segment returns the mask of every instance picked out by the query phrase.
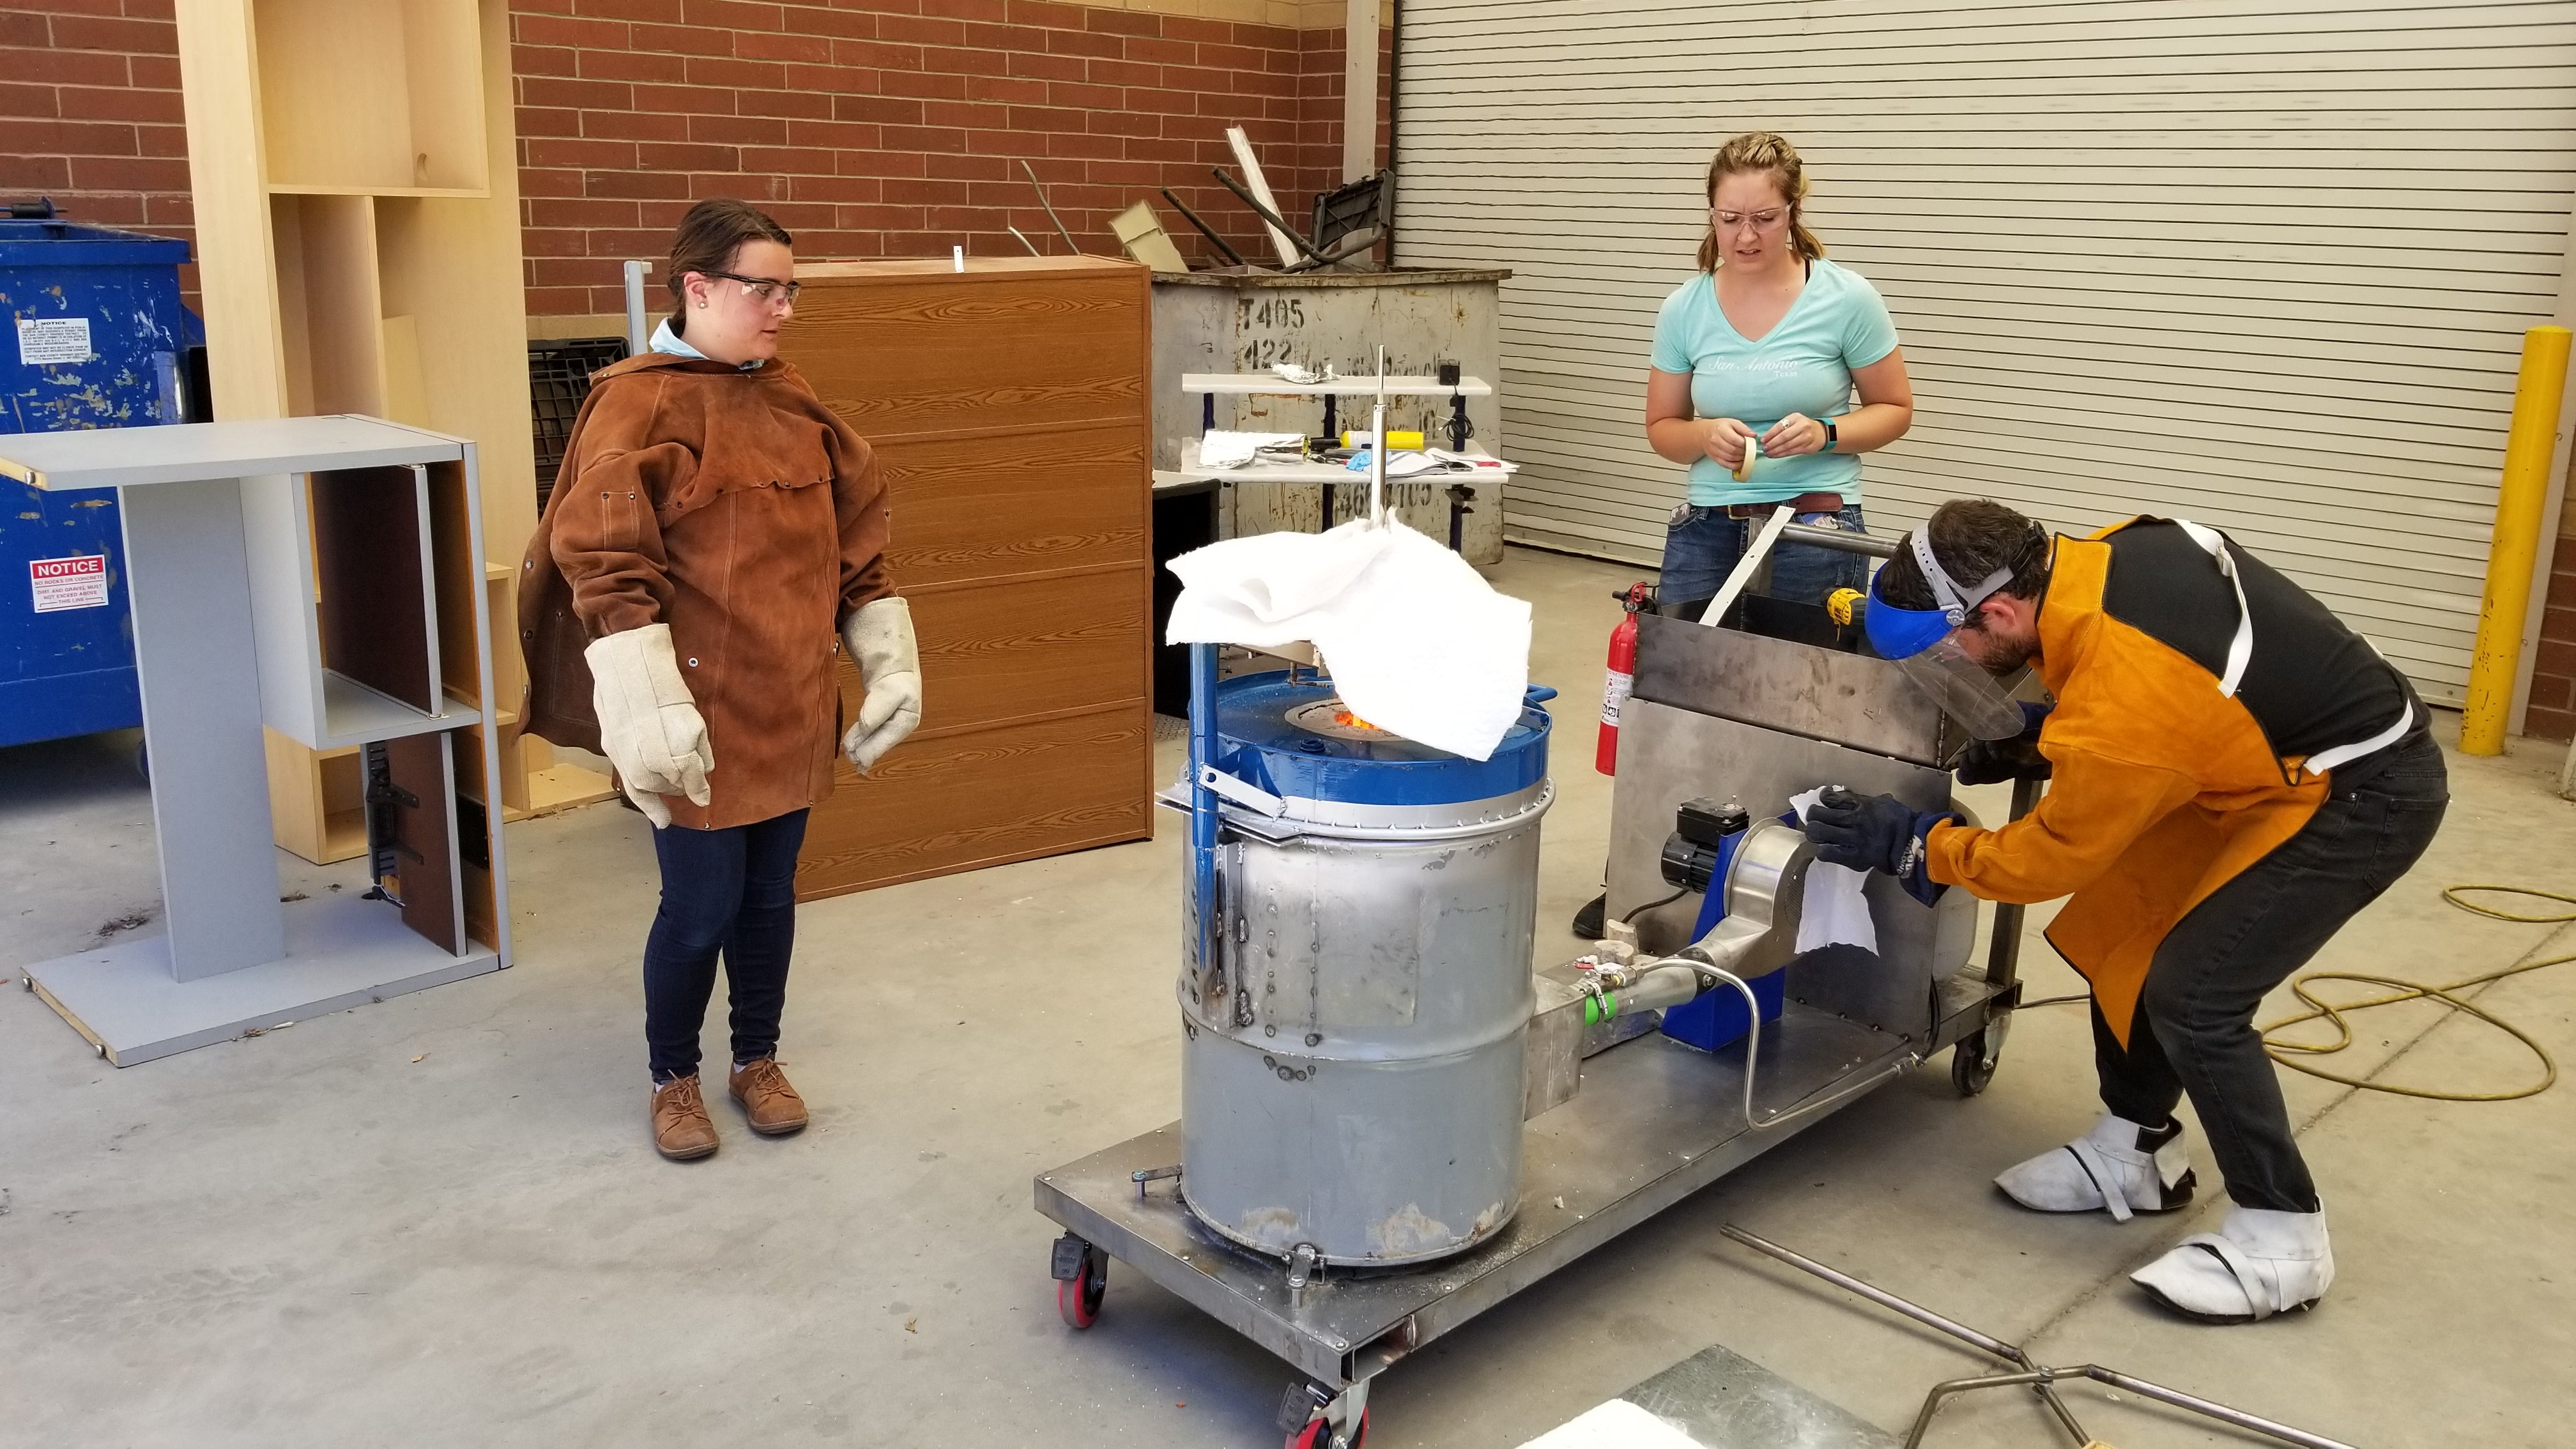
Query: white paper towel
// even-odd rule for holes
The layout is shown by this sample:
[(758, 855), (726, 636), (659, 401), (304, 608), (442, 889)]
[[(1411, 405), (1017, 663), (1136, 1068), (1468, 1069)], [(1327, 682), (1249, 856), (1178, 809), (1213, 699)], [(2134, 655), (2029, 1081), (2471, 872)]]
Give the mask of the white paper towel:
[[(1850, 944), (1875, 953), (1877, 949), (1874, 923), (1863, 893), (1868, 873), (1818, 860), (1811, 863), (1807, 874), (1801, 921), (1795, 948), (1800, 953), (1833, 944)], [(1792, 797), (1790, 804), (1801, 822), (1827, 787), (1819, 787)]]
[(1323, 658), (1342, 698), (1355, 714), (1398, 735), (1471, 759), (1486, 760), (1523, 709), (1531, 629), (1529, 604), (1497, 593), (1459, 555), (1391, 518), (1381, 527), (1360, 519), (1321, 534), (1269, 533), (1222, 541), (1177, 557), (1168, 565), (1184, 584), (1166, 631), (1169, 643), (1228, 643), (1258, 647), (1310, 641)]

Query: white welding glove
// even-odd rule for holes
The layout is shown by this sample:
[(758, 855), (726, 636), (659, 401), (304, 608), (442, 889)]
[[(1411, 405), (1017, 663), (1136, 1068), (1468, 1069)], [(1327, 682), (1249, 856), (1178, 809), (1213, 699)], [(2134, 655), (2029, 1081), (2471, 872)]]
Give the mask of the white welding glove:
[(711, 800), (707, 779), (714, 767), (706, 726), (677, 665), (669, 625), (658, 623), (602, 637), (584, 651), (594, 682), (594, 709), (599, 724), (603, 752), (616, 768), (625, 792), (656, 828), (669, 827), (671, 816), (660, 795), (680, 795), (703, 807)]
[(907, 601), (897, 596), (875, 600), (852, 612), (842, 625), (842, 638), (861, 675), (865, 692), (856, 723), (845, 733), (841, 746), (851, 762), (862, 774), (918, 726), (923, 705), (916, 638)]

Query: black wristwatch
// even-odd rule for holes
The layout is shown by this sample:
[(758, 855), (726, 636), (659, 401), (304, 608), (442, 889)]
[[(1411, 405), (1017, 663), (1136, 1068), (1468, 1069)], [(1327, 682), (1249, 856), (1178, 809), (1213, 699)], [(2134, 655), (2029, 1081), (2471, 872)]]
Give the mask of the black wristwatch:
[(1838, 433), (1836, 423), (1831, 419), (1823, 420), (1824, 440), (1822, 451), (1830, 453), (1836, 451), (1838, 443)]

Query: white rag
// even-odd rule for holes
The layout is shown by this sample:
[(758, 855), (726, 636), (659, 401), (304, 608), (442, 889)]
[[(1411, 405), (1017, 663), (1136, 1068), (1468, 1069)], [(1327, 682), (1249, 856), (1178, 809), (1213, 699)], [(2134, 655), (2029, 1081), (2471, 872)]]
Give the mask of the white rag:
[[(1807, 874), (1801, 920), (1795, 949), (1801, 953), (1834, 944), (1848, 944), (1876, 953), (1877, 945), (1874, 923), (1864, 894), (1867, 872), (1818, 860), (1811, 863)], [(1819, 787), (1791, 797), (1791, 805), (1801, 823), (1827, 787)]]
[(1531, 633), (1531, 605), (1498, 593), (1459, 555), (1391, 518), (1381, 527), (1359, 519), (1321, 534), (1278, 532), (1225, 540), (1174, 558), (1168, 565), (1185, 586), (1169, 617), (1168, 643), (1227, 643), (1260, 648), (1307, 641), (1322, 656), (1340, 695), (1353, 713), (1393, 733), (1473, 760), (1487, 759), (1523, 710)]

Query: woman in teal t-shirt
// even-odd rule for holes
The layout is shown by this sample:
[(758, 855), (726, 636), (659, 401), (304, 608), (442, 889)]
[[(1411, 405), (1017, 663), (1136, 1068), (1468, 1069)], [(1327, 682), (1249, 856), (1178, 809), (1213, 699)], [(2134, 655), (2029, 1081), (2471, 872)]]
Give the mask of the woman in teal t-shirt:
[[(1712, 228), (1699, 250), (1700, 273), (1667, 297), (1658, 315), (1647, 392), (1647, 434), (1658, 455), (1690, 466), (1687, 500), (1669, 521), (1659, 594), (1667, 610), (1692, 614), (1719, 589), (1773, 504), (1788, 503), (1800, 523), (1857, 529), (1863, 526), (1860, 453), (1891, 444), (1911, 426), (1912, 396), (1897, 335), (1884, 303), (1867, 280), (1831, 262), (1800, 216), (1807, 189), (1801, 161), (1788, 140), (1768, 132), (1734, 136), (1716, 153), (1707, 176)], [(1769, 595), (1817, 603), (1837, 587), (1864, 586), (1864, 558), (1811, 546), (1783, 545), (1775, 551)], [(1749, 440), (1758, 440), (1758, 453), (1745, 482), (1734, 477)]]

